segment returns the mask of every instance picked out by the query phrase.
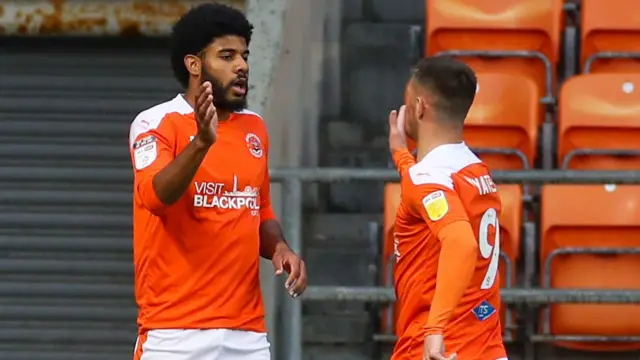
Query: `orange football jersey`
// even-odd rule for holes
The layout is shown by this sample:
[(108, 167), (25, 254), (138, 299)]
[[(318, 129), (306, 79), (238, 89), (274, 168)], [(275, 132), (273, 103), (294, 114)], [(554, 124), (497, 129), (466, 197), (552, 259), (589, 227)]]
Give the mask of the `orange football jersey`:
[[(502, 339), (499, 311), (500, 301), (498, 274), (500, 247), (498, 216), (501, 210), (501, 202), (488, 168), (471, 151), (464, 143), (439, 146), (430, 152), (418, 163), (401, 171), (402, 195), (394, 228), (395, 240), (394, 247), (396, 259), (394, 278), (399, 311), (396, 329), (399, 337), (392, 360), (412, 360), (421, 359), (426, 325), (436, 286), (436, 278), (440, 256), (439, 232), (448, 225), (458, 221), (470, 222), (478, 242), (478, 259), (472, 279), (444, 330), (446, 354), (457, 353), (460, 360), (494, 360), (506, 357)], [(450, 281), (457, 281), (456, 274), (446, 274)]]
[(133, 210), (133, 228), (135, 283), (135, 295), (139, 310), (138, 322), (141, 334), (150, 329), (210, 329), (221, 328), (265, 332), (264, 311), (259, 280), (259, 227), (261, 222), (275, 218), (270, 202), (270, 183), (268, 171), (268, 141), (266, 125), (259, 115), (246, 110), (232, 114), (228, 120), (218, 123), (218, 140), (209, 150), (185, 193), (175, 204), (167, 206), (157, 198), (153, 185), (153, 178), (186, 148), (198, 131), (193, 110), (182, 96), (178, 95), (174, 99), (144, 111), (137, 116), (131, 126), (129, 138), (134, 171)]

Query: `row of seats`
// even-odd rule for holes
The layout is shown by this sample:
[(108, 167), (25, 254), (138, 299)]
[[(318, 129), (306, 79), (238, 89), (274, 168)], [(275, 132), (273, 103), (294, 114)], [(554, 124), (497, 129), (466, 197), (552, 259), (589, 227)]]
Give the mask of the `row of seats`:
[[(572, 77), (561, 86), (557, 118), (557, 160), (559, 167), (571, 169), (640, 169), (640, 121), (640, 73), (634, 74), (585, 74)], [(525, 76), (517, 74), (478, 73), (478, 86), (476, 98), (465, 123), (464, 139), (492, 169), (509, 170), (532, 168), (538, 152), (540, 108), (535, 85)]]
[[(539, 263), (539, 287), (563, 289), (623, 289), (640, 290), (640, 260), (637, 255), (623, 253), (640, 247), (640, 187), (632, 185), (546, 185), (541, 188)], [(548, 312), (541, 313), (541, 330), (554, 335), (630, 336), (640, 336), (640, 305), (578, 304), (551, 305)], [(523, 189), (517, 185), (499, 185), (499, 192), (504, 206), (499, 219), (503, 259), (500, 265), (501, 287), (516, 287), (520, 281), (516, 267), (521, 260), (522, 239), (528, 238), (523, 233)], [(400, 184), (392, 183), (385, 187), (384, 224), (385, 235), (383, 268), (388, 271), (393, 257), (393, 225), (400, 196)], [(557, 342), (556, 345), (574, 349), (607, 351), (640, 350), (640, 342)], [(503, 311), (503, 325), (508, 322)]]
[[(640, 18), (634, 14), (638, 0), (581, 0), (579, 61), (583, 72), (558, 85), (556, 71), (561, 58), (565, 17), (562, 0), (427, 0), (426, 56), (447, 54), (463, 59), (476, 71), (479, 80), (476, 98), (465, 124), (464, 139), (493, 170), (511, 170), (532, 168), (540, 155), (554, 154), (559, 167), (580, 170), (640, 169), (639, 115), (640, 53)], [(563, 289), (640, 289), (640, 261), (631, 252), (640, 248), (640, 185), (545, 185), (540, 188), (540, 212), (534, 216), (523, 209), (526, 189), (518, 185), (503, 185), (498, 187), (504, 204), (500, 217), (502, 246), (501, 283), (503, 287), (514, 287), (524, 278), (539, 275), (539, 286)], [(578, 304), (550, 305), (540, 316), (541, 333), (559, 335), (640, 336), (640, 305)], [(385, 189), (384, 221), (385, 237), (382, 267), (388, 283), (393, 249), (392, 227), (400, 197), (399, 184), (388, 184)], [(640, 342), (613, 340), (609, 342), (555, 342), (560, 346), (577, 349), (615, 351), (640, 349)], [(521, 274), (517, 270), (525, 240), (539, 250), (538, 274)], [(540, 136), (541, 124), (547, 125), (555, 123), (556, 134)], [(532, 218), (539, 218), (538, 237), (530, 231)], [(503, 324), (514, 322), (512, 314), (503, 313)], [(392, 328), (389, 319), (383, 318), (386, 331)], [(557, 104), (557, 112), (545, 106)]]
[[(503, 72), (523, 74), (534, 80), (541, 94), (553, 94), (556, 70), (560, 58), (565, 17), (562, 0), (427, 0), (426, 38), (426, 56), (448, 53), (463, 58), (478, 72)], [(582, 0), (581, 5), (580, 63), (583, 72), (631, 73), (640, 71), (640, 44), (636, 40), (640, 30), (640, 19), (634, 10), (639, 8), (636, 0)]]

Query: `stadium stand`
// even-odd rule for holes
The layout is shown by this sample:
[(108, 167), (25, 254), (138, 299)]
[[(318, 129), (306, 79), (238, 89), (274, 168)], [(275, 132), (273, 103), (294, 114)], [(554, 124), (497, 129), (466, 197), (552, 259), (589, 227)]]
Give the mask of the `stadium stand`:
[[(611, 185), (547, 185), (542, 187), (540, 268), (542, 286), (553, 288), (608, 289), (640, 289), (640, 264), (637, 254), (640, 243), (640, 192), (637, 186)], [(555, 335), (573, 335), (611, 337), (610, 342), (558, 342), (557, 345), (582, 350), (619, 351), (640, 349), (640, 342), (623, 342), (615, 340), (625, 336), (640, 336), (640, 305), (580, 304), (556, 304), (543, 312), (542, 324), (543, 332)], [(636, 255), (623, 253), (636, 250)]]
[(635, 9), (637, 8), (637, 1), (631, 0), (588, 0), (582, 1), (581, 8), (581, 63), (583, 67), (583, 72), (601, 72), (612, 73), (616, 72), (629, 73), (637, 73), (640, 69), (640, 45), (637, 40), (640, 33), (640, 20)]
[[(27, 45), (17, 31), (40, 26), (17, 26), (12, 16), (0, 16), (0, 132), (4, 142), (0, 148), (3, 218), (0, 231), (1, 268), (0, 301), (3, 305), (0, 358), (11, 360), (120, 360), (129, 359), (136, 334), (131, 279), (130, 164), (125, 132), (136, 112), (180, 91), (169, 73), (164, 40), (102, 38), (83, 25), (90, 38), (41, 39)], [(467, 61), (477, 72), (479, 83), (477, 97), (466, 124), (464, 139), (493, 170), (640, 170), (640, 96), (640, 21), (638, 0), (425, 0), (424, 56), (451, 55)], [(500, 216), (502, 251), (500, 278), (502, 288), (516, 289), (546, 300), (524, 300), (501, 311), (510, 359), (589, 360), (605, 356), (620, 360), (640, 359), (640, 304), (537, 304), (550, 301), (539, 290), (640, 290), (640, 185), (537, 185), (525, 184), (497, 185), (504, 205)], [(297, 304), (279, 298), (276, 348), (292, 360), (388, 360), (376, 347), (393, 342), (395, 314), (391, 292), (394, 251), (393, 224), (401, 196), (398, 183), (384, 184), (382, 237), (379, 233), (381, 187), (319, 189), (317, 199), (302, 204), (303, 188), (292, 173), (284, 171), (287, 197), (283, 218), (290, 244), (299, 244), (309, 268), (311, 290)], [(372, 126), (368, 114), (382, 114), (390, 105), (373, 95), (389, 100), (406, 79), (406, 66), (397, 55), (407, 47), (395, 47), (415, 19), (386, 17), (380, 7), (384, 0), (344, 1), (344, 20), (330, 22), (318, 14), (286, 17), (334, 24), (329, 55), (316, 50), (304, 56), (313, 66), (288, 60), (287, 72), (313, 68), (334, 55), (335, 41), (348, 50), (336, 56), (338, 85), (351, 91), (340, 91), (333, 111), (321, 110), (340, 133), (321, 145), (322, 166), (337, 167), (336, 183), (362, 170), (370, 181), (382, 173), (387, 151), (383, 126)], [(338, 288), (335, 298), (343, 302), (359, 290), (370, 295), (355, 300), (376, 304), (325, 304), (330, 287)], [(16, 14), (20, 1), (9, 0), (0, 7), (9, 15)], [(297, 345), (282, 329), (302, 329)], [(304, 356), (294, 357), (286, 348), (304, 347)], [(40, 5), (46, 12), (53, 1), (40, 1)], [(334, 84), (323, 78), (323, 87), (334, 90)], [(349, 206), (365, 197), (367, 206)], [(301, 111), (315, 112), (301, 100)], [(301, 43), (307, 40), (302, 34), (290, 42)], [(380, 77), (388, 88), (380, 92)], [(378, 56), (382, 47), (390, 56)], [(399, 1), (391, 7), (407, 7)], [(301, 211), (313, 206), (311, 214)]]
[(563, 0), (498, 0), (488, 1), (466, 0), (431, 0), (427, 2), (426, 41), (426, 55), (449, 54), (463, 58), (478, 72), (501, 72), (525, 74), (535, 80), (538, 85), (541, 96), (552, 97), (556, 68), (559, 58), (563, 17)]
[(640, 111), (640, 74), (601, 74), (578, 75), (565, 82), (561, 89), (559, 100), (560, 104), (558, 112), (558, 163), (564, 168), (585, 170), (590, 169), (631, 170), (640, 168), (640, 151), (638, 115)]
[(492, 169), (510, 170), (531, 168), (536, 157), (538, 138), (538, 121), (541, 112), (537, 95), (537, 90), (534, 81), (522, 75), (507, 73), (477, 73), (478, 87), (475, 100), (466, 121), (464, 133), (465, 141)]
[[(562, 1), (516, 1), (428, 0), (427, 5), (425, 56), (451, 55), (462, 59), (476, 70), (479, 84), (476, 99), (465, 124), (465, 141), (494, 171), (540, 168), (539, 156), (553, 156), (556, 168), (578, 170), (636, 170), (640, 168), (639, 116), (640, 54), (637, 43), (640, 38), (640, 20), (630, 8), (638, 5), (631, 0), (583, 0), (580, 4), (568, 6)], [(522, 286), (531, 275), (540, 280), (528, 285), (551, 289), (609, 289), (640, 290), (640, 281), (636, 275), (640, 270), (640, 186), (610, 185), (545, 185), (535, 188), (531, 198), (521, 185), (499, 185), (504, 208), (500, 218), (502, 244), (501, 283), (503, 288)], [(549, 342), (560, 348), (593, 352), (626, 352), (640, 349), (640, 315), (640, 306), (617, 304), (555, 304), (542, 307), (539, 322), (515, 311), (503, 309), (502, 316), (506, 339), (520, 341), (522, 332), (511, 331), (513, 325), (521, 329), (538, 324), (538, 335), (526, 331), (525, 342)], [(399, 186), (389, 182), (384, 189), (383, 284), (391, 285), (393, 250), (393, 223), (400, 196)], [(568, 38), (565, 26), (571, 20), (570, 11), (579, 11), (573, 20), (581, 20), (581, 31), (575, 40)], [(523, 265), (524, 251), (538, 257), (537, 273)], [(541, 133), (542, 118), (556, 125), (550, 137)], [(391, 333), (392, 309), (384, 313), (382, 330)], [(574, 74), (571, 59), (577, 59), (586, 74)], [(536, 239), (533, 228), (524, 224), (538, 227), (540, 236)], [(558, 87), (558, 107), (552, 100)], [(560, 73), (571, 75), (561, 84)], [(540, 103), (553, 105), (545, 109)], [(529, 238), (534, 244), (524, 244)], [(528, 224), (534, 219), (539, 224)]]

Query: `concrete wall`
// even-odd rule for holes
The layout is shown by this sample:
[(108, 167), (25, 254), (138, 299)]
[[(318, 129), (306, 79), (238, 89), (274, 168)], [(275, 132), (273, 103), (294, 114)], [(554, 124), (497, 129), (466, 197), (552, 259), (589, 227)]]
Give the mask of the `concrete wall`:
[[(247, 14), (256, 27), (255, 37), (251, 47), (250, 108), (261, 113), (267, 122), (270, 135), (270, 167), (280, 167), (318, 166), (318, 125), (322, 99), (322, 86), (325, 52), (325, 15), (334, 12), (338, 2), (330, 0), (248, 0), (247, 5)], [(274, 347), (274, 358), (282, 358), (282, 349), (277, 348), (280, 342), (276, 336), (285, 333), (275, 330), (278, 324), (280, 308), (285, 301), (290, 301), (285, 295), (281, 279), (274, 279), (272, 264), (264, 260), (261, 267), (261, 281), (267, 309), (267, 318), (271, 342)], [(277, 213), (282, 214), (281, 203), (282, 189), (275, 184), (272, 188), (272, 197)], [(310, 191), (308, 199), (310, 203), (315, 202), (314, 192)], [(334, 23), (340, 18), (339, 14), (333, 14)]]
[[(342, 0), (343, 10), (341, 40), (340, 86), (341, 110), (338, 116), (323, 117), (323, 124), (327, 148), (321, 155), (321, 164), (332, 166), (367, 167), (385, 167), (388, 163), (386, 129), (388, 111), (401, 105), (404, 85), (408, 76), (411, 63), (410, 29), (412, 25), (423, 25), (425, 17), (425, 0)], [(349, 184), (338, 184), (331, 186), (329, 208), (334, 211), (349, 212), (381, 212), (382, 183), (364, 182)]]

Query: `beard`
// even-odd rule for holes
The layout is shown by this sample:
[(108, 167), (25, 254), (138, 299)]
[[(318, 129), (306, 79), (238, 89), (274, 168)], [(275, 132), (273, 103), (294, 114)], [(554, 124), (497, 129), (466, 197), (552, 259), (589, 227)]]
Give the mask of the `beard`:
[(247, 107), (247, 102), (248, 86), (247, 84), (245, 94), (239, 98), (233, 98), (231, 93), (235, 80), (225, 86), (222, 82), (217, 79), (208, 72), (204, 68), (202, 72), (201, 83), (208, 81), (212, 84), (213, 100), (214, 106), (219, 110), (232, 112), (241, 111)]

